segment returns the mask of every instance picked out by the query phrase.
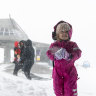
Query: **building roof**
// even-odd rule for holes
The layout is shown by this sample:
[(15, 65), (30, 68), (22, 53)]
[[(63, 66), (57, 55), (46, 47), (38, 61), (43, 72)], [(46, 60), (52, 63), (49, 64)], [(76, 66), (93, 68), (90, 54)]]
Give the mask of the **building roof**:
[(17, 41), (23, 40), (27, 40), (28, 38), (28, 37), (18, 24), (16, 23), (14, 19), (8, 18), (10, 19), (0, 19), (0, 40), (5, 40), (14, 41), (18, 40)]

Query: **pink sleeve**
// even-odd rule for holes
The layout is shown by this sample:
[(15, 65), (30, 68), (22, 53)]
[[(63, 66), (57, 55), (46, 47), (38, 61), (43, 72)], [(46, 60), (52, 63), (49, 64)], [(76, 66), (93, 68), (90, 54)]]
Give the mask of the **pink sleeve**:
[(47, 52), (46, 53), (46, 54), (50, 60), (54, 60), (54, 54), (52, 54), (51, 48), (53, 47), (53, 43), (52, 43), (49, 48)]
[(81, 51), (76, 43), (74, 43), (73, 48), (71, 53), (72, 59), (72, 61), (75, 61), (81, 57), (81, 52), (83, 51)]

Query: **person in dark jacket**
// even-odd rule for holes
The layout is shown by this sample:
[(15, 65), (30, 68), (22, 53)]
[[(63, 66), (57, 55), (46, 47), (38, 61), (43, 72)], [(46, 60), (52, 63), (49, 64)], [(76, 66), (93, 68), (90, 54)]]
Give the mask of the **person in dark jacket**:
[(23, 54), (24, 54), (25, 42), (27, 41), (22, 40), (19, 42), (20, 46), (20, 51), (21, 49), (20, 58), (20, 63), (22, 63), (23, 65), (24, 61)]
[(34, 56), (35, 56), (34, 52), (34, 48), (32, 46), (32, 41), (28, 39), (25, 44), (26, 48), (25, 46), (23, 56), (24, 62), (24, 66), (23, 67), (24, 73), (27, 78), (31, 80), (30, 71), (34, 63)]

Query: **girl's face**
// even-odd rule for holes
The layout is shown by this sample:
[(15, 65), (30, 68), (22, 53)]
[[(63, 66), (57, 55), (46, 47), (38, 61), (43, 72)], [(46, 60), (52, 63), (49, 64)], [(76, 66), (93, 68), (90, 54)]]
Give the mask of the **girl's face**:
[(68, 30), (69, 31), (70, 30), (70, 26), (69, 25), (65, 23), (62, 23), (58, 25), (56, 29), (56, 33), (58, 41), (59, 40), (68, 40), (69, 38)]
[(66, 31), (62, 31), (58, 33), (58, 39), (63, 40), (68, 40), (69, 38), (68, 32)]

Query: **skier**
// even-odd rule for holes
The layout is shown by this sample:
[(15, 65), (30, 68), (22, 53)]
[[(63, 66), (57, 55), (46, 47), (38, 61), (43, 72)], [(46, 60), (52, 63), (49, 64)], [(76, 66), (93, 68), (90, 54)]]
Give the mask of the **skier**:
[(13, 75), (16, 75), (16, 77), (19, 70), (19, 68), (20, 70), (22, 66), (23, 65), (19, 64), (20, 59), (20, 55), (21, 51), (19, 47), (20, 46), (18, 41), (15, 41), (14, 44), (14, 57), (15, 69), (14, 67)]
[(75, 42), (70, 41), (72, 34), (72, 26), (68, 23), (64, 21), (61, 21), (57, 23), (54, 27), (54, 33), (53, 31), (52, 36), (53, 40), (57, 40), (55, 42), (51, 44), (47, 52), (46, 53), (49, 58), (50, 59), (54, 62), (53, 73), (52, 72), (53, 84), (54, 91), (56, 95), (57, 96), (77, 96), (77, 79), (78, 81), (77, 71), (74, 65), (75, 61), (80, 58), (81, 54), (81, 51)]
[(23, 68), (25, 76), (30, 80), (31, 80), (30, 71), (34, 63), (34, 55), (35, 57), (34, 52), (34, 48), (32, 46), (32, 41), (28, 39), (25, 44), (26, 48), (24, 48), (24, 52), (23, 57), (22, 57), (24, 61), (24, 65)]

